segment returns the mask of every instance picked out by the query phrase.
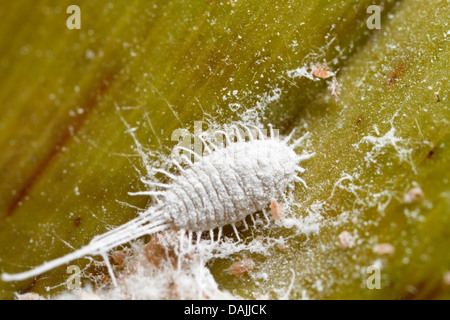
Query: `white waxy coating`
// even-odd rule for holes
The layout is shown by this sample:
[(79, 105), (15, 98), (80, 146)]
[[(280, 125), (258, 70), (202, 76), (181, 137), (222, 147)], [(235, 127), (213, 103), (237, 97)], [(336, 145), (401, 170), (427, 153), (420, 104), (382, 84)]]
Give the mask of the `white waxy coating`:
[(113, 272), (106, 255), (109, 250), (145, 235), (150, 235), (172, 227), (191, 232), (211, 231), (216, 228), (220, 230), (225, 225), (232, 225), (267, 206), (271, 200), (281, 195), (294, 180), (304, 182), (301, 178), (296, 177), (296, 172), (304, 172), (303, 168), (296, 165), (300, 162), (310, 158), (315, 154), (297, 156), (293, 149), (303, 141), (307, 134), (290, 145), (287, 144), (294, 132), (285, 140), (271, 139), (254, 140), (251, 134), (248, 142), (240, 141), (206, 155), (186, 169), (181, 168), (180, 175), (176, 176), (159, 169), (173, 180), (166, 185), (149, 183), (157, 186), (164, 187), (167, 191), (147, 191), (135, 193), (146, 195), (163, 195), (156, 206), (149, 208), (138, 217), (112, 230), (93, 238), (89, 244), (67, 255), (45, 263), (31, 270), (15, 274), (2, 273), (1, 277), (3, 281), (20, 281), (40, 274), (84, 256), (101, 254), (104, 258), (113, 282), (116, 283)]
[(178, 228), (193, 231), (203, 231), (220, 227), (237, 222), (267, 206), (273, 198), (277, 198), (294, 180), (296, 173), (297, 157), (294, 151), (283, 142), (278, 140), (253, 140), (248, 142), (238, 142), (203, 157), (189, 168), (185, 170), (174, 180), (169, 183), (169, 188), (163, 196), (161, 209), (170, 221)]

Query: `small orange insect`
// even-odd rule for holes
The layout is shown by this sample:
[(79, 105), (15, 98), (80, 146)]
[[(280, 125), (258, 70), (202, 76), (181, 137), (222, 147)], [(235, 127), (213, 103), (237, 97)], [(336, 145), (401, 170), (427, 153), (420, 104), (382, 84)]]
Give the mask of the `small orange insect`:
[(285, 218), (284, 213), (284, 207), (283, 205), (279, 205), (276, 200), (272, 200), (270, 206), (273, 218), (276, 220), (281, 220)]
[(374, 249), (374, 252), (379, 255), (390, 256), (394, 254), (395, 248), (394, 246), (388, 243), (383, 243), (376, 245)]
[(253, 271), (253, 270), (255, 266), (255, 262), (251, 258), (247, 258), (233, 263), (228, 270), (229, 273), (236, 276), (240, 277), (246, 273)]
[(330, 71), (329, 67), (325, 65), (318, 64), (311, 68), (311, 74), (312, 74), (317, 77), (323, 79), (330, 78), (328, 77), (334, 76), (334, 72)]
[(108, 275), (104, 275), (104, 277), (102, 279), (103, 282), (106, 283), (110, 283), (111, 281), (110, 277)]

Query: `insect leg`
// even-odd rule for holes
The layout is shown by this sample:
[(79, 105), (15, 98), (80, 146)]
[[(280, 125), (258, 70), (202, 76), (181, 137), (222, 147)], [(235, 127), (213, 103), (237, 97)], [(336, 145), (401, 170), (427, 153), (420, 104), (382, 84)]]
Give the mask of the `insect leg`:
[(237, 237), (238, 241), (240, 241), (241, 240), (239, 236), (238, 232), (234, 223), (233, 222), (232, 227)]
[(211, 244), (212, 246), (214, 243), (214, 234), (213, 229), (210, 229), (209, 232), (210, 232)]
[(227, 146), (231, 145), (231, 141), (229, 136), (225, 131), (221, 130), (217, 130), (216, 133), (219, 133), (224, 135), (227, 143)]
[(316, 154), (314, 153), (310, 153), (312, 154), (308, 154), (299, 156), (296, 158), (297, 162), (299, 162), (310, 159), (311, 158)]
[(219, 149), (217, 145), (216, 145), (212, 142), (206, 142), (206, 140), (204, 140), (202, 135), (203, 134), (199, 135), (199, 137), (201, 140), (205, 145), (205, 147), (208, 147), (209, 149), (214, 151)]
[(147, 180), (143, 178), (141, 178), (141, 181), (146, 184), (154, 187), (169, 188), (170, 188), (170, 185), (161, 183), (154, 182), (149, 180)]
[(110, 276), (114, 286), (117, 287), (117, 283), (116, 278), (108, 258), (107, 254), (103, 252), (101, 255), (104, 260), (108, 270), (108, 272)]
[(284, 139), (284, 141), (286, 144), (289, 143), (289, 142), (292, 138), (295, 133), (296, 129), (293, 129), (291, 133)]
[(192, 231), (188, 231), (188, 252), (190, 252), (192, 247), (191, 248), (192, 244)]
[(262, 211), (265, 218), (267, 222), (267, 225), (271, 224), (270, 223), (270, 221), (264, 208), (262, 208)]
[(243, 230), (248, 230), (248, 224), (246, 222), (245, 217), (242, 221), (244, 225), (245, 229)]
[(255, 128), (259, 135), (261, 140), (265, 140), (265, 135), (263, 133), (260, 128), (254, 125), (249, 124), (249, 126)]
[(190, 158), (189, 158), (184, 154), (183, 153), (180, 157), (190, 165), (193, 165), (193, 163)]
[(173, 180), (176, 180), (177, 178), (176, 176), (162, 169), (153, 168), (153, 171), (161, 173), (165, 175), (169, 178)]
[(213, 151), (208, 145), (201, 135), (198, 136), (198, 137), (202, 142), (205, 148), (205, 151), (206, 149), (208, 153), (212, 153)]
[(248, 126), (245, 125), (240, 123), (241, 126), (247, 131), (248, 135), (250, 141), (253, 141), (254, 139), (254, 137), (251, 130)]
[(295, 166), (297, 167), (295, 168), (297, 172), (298, 171), (300, 173), (304, 173), (306, 170), (303, 168), (299, 166)]
[(181, 270), (181, 261), (183, 254), (183, 241), (185, 236), (185, 232), (187, 232), (183, 229), (180, 229), (180, 238), (179, 253), (177, 261), (177, 270), (179, 274)]
[(129, 192), (128, 194), (133, 196), (138, 195), (145, 195), (154, 196), (167, 194), (163, 191), (139, 191), (137, 192)]
[(298, 177), (294, 177), (295, 181), (300, 182), (306, 187), (304, 188), (308, 188), (308, 185), (307, 187), (306, 183), (302, 178)]
[(241, 134), (240, 133), (240, 129), (235, 125), (230, 126), (235, 129), (236, 135), (237, 138), (239, 142), (245, 141), (245, 139), (243, 139)]
[(270, 139), (273, 140), (275, 139), (274, 134), (274, 132), (272, 124), (268, 124), (268, 125), (270, 129)]
[(193, 157), (195, 158), (199, 158), (197, 159), (202, 160), (202, 156), (197, 153), (194, 151), (181, 146), (177, 146), (173, 148), (175, 149), (179, 149), (187, 152), (195, 156)]
[(296, 148), (298, 146), (309, 136), (309, 132), (308, 132), (305, 134), (300, 138), (294, 141), (292, 145), (291, 146), (292, 149)]

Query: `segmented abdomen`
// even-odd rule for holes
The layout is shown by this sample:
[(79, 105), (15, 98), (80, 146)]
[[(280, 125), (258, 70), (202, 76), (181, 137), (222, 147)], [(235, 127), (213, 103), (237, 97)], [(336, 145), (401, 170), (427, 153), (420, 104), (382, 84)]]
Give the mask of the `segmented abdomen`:
[(176, 227), (191, 231), (203, 231), (234, 223), (241, 220), (268, 205), (272, 199), (280, 195), (295, 178), (296, 156), (292, 149), (282, 142), (277, 140), (255, 140), (248, 142), (238, 142), (205, 156), (190, 167), (181, 172), (178, 177), (169, 183), (170, 187), (164, 196), (162, 209)]

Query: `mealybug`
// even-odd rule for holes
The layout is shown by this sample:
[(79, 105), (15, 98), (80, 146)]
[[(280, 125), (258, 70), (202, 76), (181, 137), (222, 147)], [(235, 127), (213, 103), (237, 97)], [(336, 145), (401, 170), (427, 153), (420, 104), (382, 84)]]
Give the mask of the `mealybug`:
[(245, 218), (265, 209), (272, 200), (284, 195), (286, 189), (297, 181), (305, 183), (297, 174), (306, 171), (299, 166), (300, 162), (311, 158), (313, 154), (297, 155), (293, 150), (306, 138), (307, 134), (290, 144), (294, 131), (284, 140), (274, 137), (273, 130), (270, 126), (270, 137), (266, 137), (258, 127), (256, 136), (248, 126), (242, 125), (248, 137), (244, 137), (235, 126), (236, 141), (231, 141), (229, 133), (220, 130), (228, 144), (221, 148), (202, 139), (205, 148), (209, 153), (203, 156), (187, 149), (198, 161), (190, 162), (187, 167), (183, 167), (175, 161), (180, 174), (173, 174), (161, 169), (153, 169), (171, 178), (168, 183), (145, 182), (154, 189), (133, 194), (155, 196), (157, 202), (136, 218), (104, 234), (94, 237), (88, 245), (67, 255), (44, 264), (26, 272), (15, 274), (2, 274), (2, 281), (20, 281), (47, 271), (87, 255), (100, 255), (104, 258), (114, 284), (115, 279), (106, 254), (109, 250), (143, 236), (153, 234), (171, 228), (181, 230), (181, 242), (186, 232), (190, 242), (194, 232), (199, 240), (202, 232), (208, 231), (214, 243), (214, 228), (219, 230), (218, 240), (220, 240), (222, 228), (227, 225), (231, 225), (239, 238), (235, 224), (240, 221), (245, 222)]

